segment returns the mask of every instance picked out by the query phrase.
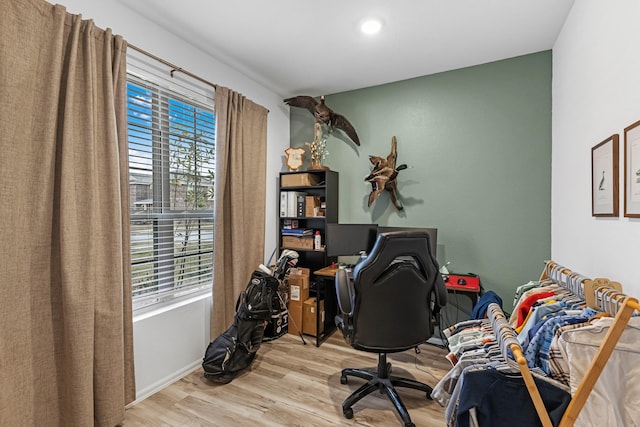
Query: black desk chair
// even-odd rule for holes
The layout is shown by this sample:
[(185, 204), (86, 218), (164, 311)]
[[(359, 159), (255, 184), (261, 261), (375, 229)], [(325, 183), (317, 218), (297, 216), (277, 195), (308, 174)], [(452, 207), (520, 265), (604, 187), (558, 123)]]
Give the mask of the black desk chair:
[(387, 362), (387, 353), (402, 352), (424, 343), (433, 335), (439, 309), (446, 304), (447, 292), (435, 259), (430, 252), (429, 236), (426, 232), (412, 231), (400, 231), (379, 234), (370, 255), (355, 267), (352, 274), (346, 270), (338, 270), (336, 277), (336, 289), (340, 310), (344, 314), (335, 317), (337, 325), (350, 345), (357, 350), (379, 353), (377, 372), (354, 368), (342, 369), (341, 383), (346, 385), (348, 375), (369, 380), (349, 396), (342, 404), (344, 416), (350, 420), (353, 416), (352, 406), (361, 399), (376, 390), (386, 394), (392, 402), (406, 426), (413, 426), (410, 416), (395, 388), (407, 387), (423, 391), (430, 400), (431, 387), (412, 379), (391, 376), (391, 364)]

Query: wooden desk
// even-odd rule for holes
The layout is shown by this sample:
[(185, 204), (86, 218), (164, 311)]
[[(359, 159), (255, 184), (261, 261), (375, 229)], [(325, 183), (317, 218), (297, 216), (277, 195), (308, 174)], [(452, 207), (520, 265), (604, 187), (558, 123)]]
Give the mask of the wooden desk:
[[(460, 293), (465, 295), (470, 298), (472, 302), (472, 306), (476, 305), (480, 292), (479, 277), (475, 276), (449, 274), (451, 275), (445, 276), (445, 285), (449, 293)], [(336, 273), (339, 269), (337, 263), (323, 268), (312, 273), (317, 276), (321, 276), (329, 278), (334, 278)], [(463, 285), (457, 283), (458, 279), (465, 279), (465, 284)]]
[(336, 264), (333, 266), (328, 266), (323, 268), (319, 270), (314, 271), (313, 274), (318, 276), (331, 277), (331, 278), (335, 277), (335, 275), (338, 269), (338, 265)]
[[(338, 270), (338, 264), (334, 264), (312, 272), (316, 279), (318, 295), (323, 293), (326, 299), (325, 304), (326, 315), (325, 322), (325, 330), (324, 334), (316, 338), (316, 346), (318, 346), (331, 335), (336, 328), (333, 322), (333, 320), (338, 311), (337, 297), (334, 291), (334, 281), (335, 275)], [(457, 275), (451, 274), (445, 277), (445, 284), (448, 294), (461, 295), (469, 299), (472, 310), (475, 306), (481, 293), (480, 280), (478, 276), (462, 275)], [(465, 284), (457, 284), (460, 278), (464, 279)], [(458, 310), (461, 308), (454, 305), (453, 309)]]
[[(444, 276), (445, 285), (449, 293), (459, 294), (467, 296), (471, 301), (473, 308), (477, 302), (481, 290), (480, 285), (480, 280), (478, 276), (449, 274)], [(459, 279), (463, 280), (465, 284), (458, 284)]]

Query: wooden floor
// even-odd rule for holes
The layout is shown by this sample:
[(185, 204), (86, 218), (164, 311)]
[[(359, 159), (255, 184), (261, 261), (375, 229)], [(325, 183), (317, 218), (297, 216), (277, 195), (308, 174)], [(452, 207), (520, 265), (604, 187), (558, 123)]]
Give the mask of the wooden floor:
[[(124, 425), (128, 427), (141, 426), (396, 426), (403, 425), (391, 403), (385, 396), (376, 392), (366, 397), (353, 407), (354, 417), (350, 420), (343, 417), (341, 402), (364, 382), (351, 377), (347, 385), (340, 385), (340, 370), (347, 367), (374, 368), (377, 363), (377, 355), (355, 350), (348, 346), (338, 331), (319, 347), (315, 347), (315, 338), (306, 337), (308, 344), (304, 346), (298, 336), (286, 335), (273, 341), (263, 343), (256, 359), (248, 370), (226, 385), (210, 385), (202, 377), (201, 368), (127, 410)], [(444, 356), (447, 351), (431, 345), (422, 345), (420, 354), (410, 351), (389, 355), (394, 375), (410, 377), (434, 386), (450, 367)], [(426, 399), (425, 394), (416, 390), (400, 389), (400, 395), (416, 426), (445, 426), (444, 409), (434, 402)]]

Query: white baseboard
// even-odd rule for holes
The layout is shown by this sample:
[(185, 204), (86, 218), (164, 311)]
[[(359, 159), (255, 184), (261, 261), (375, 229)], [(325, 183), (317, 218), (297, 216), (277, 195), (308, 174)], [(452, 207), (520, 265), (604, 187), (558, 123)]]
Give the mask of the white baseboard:
[(140, 390), (136, 390), (136, 400), (128, 405), (126, 406), (128, 407), (132, 406), (142, 401), (148, 397), (158, 392), (178, 380), (182, 378), (201, 366), (203, 360), (197, 360), (182, 369), (171, 374), (144, 388)]

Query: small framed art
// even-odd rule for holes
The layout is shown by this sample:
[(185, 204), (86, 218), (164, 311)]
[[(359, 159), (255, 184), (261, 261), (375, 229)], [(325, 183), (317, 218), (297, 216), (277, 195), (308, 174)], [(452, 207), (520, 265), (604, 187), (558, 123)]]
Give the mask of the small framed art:
[(624, 160), (625, 164), (624, 169), (625, 188), (624, 213), (624, 217), (633, 217), (640, 218), (640, 120), (624, 129), (624, 146), (625, 153)]
[(298, 147), (290, 147), (283, 151), (286, 153), (286, 164), (290, 171), (298, 171), (303, 164), (303, 156), (306, 151), (304, 148)]
[(591, 152), (592, 170), (592, 216), (599, 217), (615, 217), (619, 216), (619, 134), (614, 134), (592, 148)]

